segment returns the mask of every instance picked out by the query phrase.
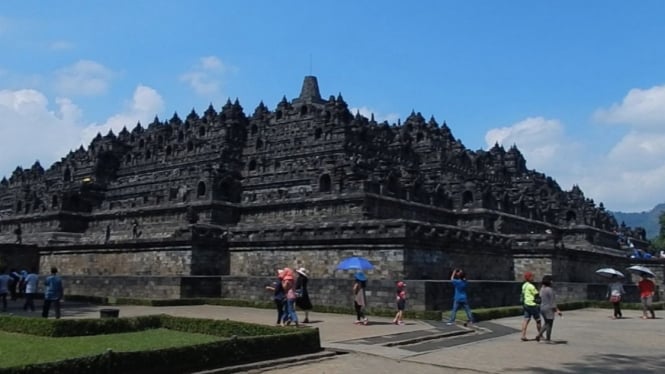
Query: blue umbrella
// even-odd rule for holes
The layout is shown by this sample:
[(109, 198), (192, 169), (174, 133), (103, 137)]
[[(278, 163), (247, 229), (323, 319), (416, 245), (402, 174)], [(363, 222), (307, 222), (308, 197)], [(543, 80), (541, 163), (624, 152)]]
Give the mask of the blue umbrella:
[(367, 281), (367, 276), (362, 272), (357, 272), (354, 277), (355, 277), (355, 279), (362, 282)]
[(362, 257), (348, 257), (350, 258), (343, 259), (338, 265), (336, 269), (339, 270), (370, 270), (375, 268), (370, 261)]

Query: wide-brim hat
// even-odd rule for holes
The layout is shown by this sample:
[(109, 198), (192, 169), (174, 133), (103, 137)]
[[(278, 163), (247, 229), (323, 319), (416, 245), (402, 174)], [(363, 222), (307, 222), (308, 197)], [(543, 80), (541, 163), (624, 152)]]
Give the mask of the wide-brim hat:
[(306, 268), (302, 267), (301, 267), (295, 271), (297, 272), (297, 273), (303, 276), (308, 278), (309, 276), (308, 270)]

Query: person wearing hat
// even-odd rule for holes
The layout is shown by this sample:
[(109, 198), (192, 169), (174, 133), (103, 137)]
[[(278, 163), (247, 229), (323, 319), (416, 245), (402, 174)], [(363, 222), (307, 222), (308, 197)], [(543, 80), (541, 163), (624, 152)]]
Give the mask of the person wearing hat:
[(61, 318), (61, 301), (64, 291), (62, 281), (62, 279), (57, 275), (58, 271), (56, 267), (51, 267), (51, 275), (46, 278), (45, 283), (45, 287), (44, 300), (42, 314), (42, 318), (48, 318), (50, 308), (53, 304), (56, 319)]
[(524, 275), (525, 282), (522, 285), (521, 297), (523, 309), (523, 318), (521, 330), (521, 341), (528, 341), (526, 334), (527, 328), (529, 323), (532, 318), (535, 320), (538, 332), (541, 332), (541, 323), (539, 301), (540, 297), (539, 292), (535, 285), (533, 284), (534, 276), (533, 272), (527, 271)]
[(361, 324), (366, 325), (368, 324), (368, 320), (364, 313), (364, 310), (366, 306), (366, 297), (365, 290), (366, 286), (367, 278), (363, 272), (357, 272), (354, 277), (354, 282), (352, 290), (354, 295), (354, 308), (356, 312), (357, 319), (355, 324)]
[(396, 298), (397, 312), (393, 321), (394, 324), (399, 325), (403, 325), (404, 323), (403, 318), (403, 314), (405, 309), (406, 301), (406, 288), (405, 290), (406, 284), (402, 280), (396, 283), (397, 288), (396, 293)]
[(295, 271), (298, 275), (296, 281), (295, 287), (296, 291), (296, 306), (301, 309), (305, 312), (305, 317), (302, 323), (309, 323), (309, 311), (313, 308), (308, 292), (308, 284), (309, 274), (306, 268), (301, 267)]

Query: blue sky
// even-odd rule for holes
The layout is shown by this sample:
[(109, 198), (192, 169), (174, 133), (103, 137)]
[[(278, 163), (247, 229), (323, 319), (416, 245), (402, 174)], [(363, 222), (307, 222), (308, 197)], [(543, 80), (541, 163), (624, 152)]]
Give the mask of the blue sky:
[(392, 122), (406, 118), (413, 110), (447, 123), (456, 137), (472, 150), (487, 149), (497, 142), (508, 147), (515, 143), (527, 159), (527, 166), (554, 177), (566, 191), (577, 183), (588, 197), (610, 209), (630, 212), (648, 210), (665, 199), (665, 27), (665, 1), (417, 1), (187, 1), (0, 1), (0, 175), (9, 176), (16, 166), (30, 167), (38, 158), (45, 168), (82, 144), (87, 147), (94, 134), (150, 122), (156, 116), (169, 119), (175, 111), (184, 116), (193, 108), (202, 113), (211, 102), (218, 110), (228, 98), (238, 99), (249, 115), (261, 101), (273, 109), (283, 96), (292, 99), (298, 95), (304, 75), (316, 75), (323, 97), (340, 93), (352, 109)]

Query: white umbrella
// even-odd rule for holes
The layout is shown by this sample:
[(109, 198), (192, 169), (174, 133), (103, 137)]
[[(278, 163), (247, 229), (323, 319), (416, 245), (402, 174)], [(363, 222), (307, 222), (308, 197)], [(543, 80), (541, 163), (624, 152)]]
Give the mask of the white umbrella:
[(655, 278), (657, 276), (651, 270), (646, 267), (639, 265), (636, 265), (626, 268), (632, 273), (642, 276)]
[(612, 268), (602, 268), (597, 270), (596, 269), (596, 274), (609, 278), (616, 276), (622, 278), (625, 276), (619, 271)]

